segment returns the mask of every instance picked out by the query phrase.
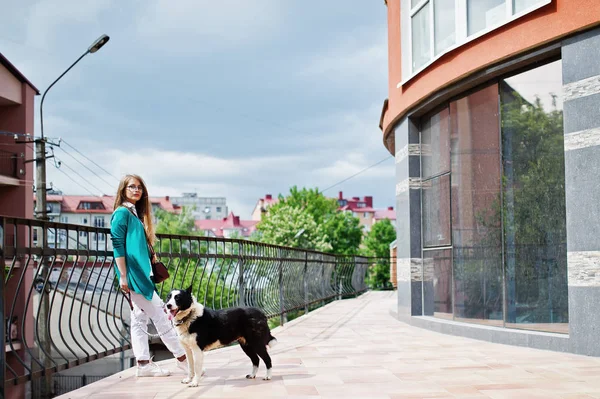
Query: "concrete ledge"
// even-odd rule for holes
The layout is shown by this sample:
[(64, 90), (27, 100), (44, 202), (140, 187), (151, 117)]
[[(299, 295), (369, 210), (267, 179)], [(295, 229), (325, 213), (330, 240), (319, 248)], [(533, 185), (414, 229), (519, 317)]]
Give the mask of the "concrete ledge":
[(534, 331), (513, 329), (465, 323), (425, 316), (399, 317), (397, 313), (393, 309), (388, 313), (400, 321), (416, 327), (422, 328), (440, 333), (502, 344), (562, 352), (573, 352), (569, 335)]

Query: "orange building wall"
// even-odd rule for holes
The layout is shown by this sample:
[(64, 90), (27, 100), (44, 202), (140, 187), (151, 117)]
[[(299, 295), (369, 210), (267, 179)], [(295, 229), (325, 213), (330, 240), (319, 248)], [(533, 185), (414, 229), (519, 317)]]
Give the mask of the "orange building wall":
[[(541, 45), (600, 24), (600, 0), (556, 0), (544, 7), (497, 29), (444, 55), (419, 74), (398, 89), (397, 85), (402, 81), (402, 69), (400, 25), (400, 0), (388, 0), (389, 94), (389, 104), (383, 118), (384, 144), (394, 125), (409, 110), (437, 91), (499, 61), (511, 58)], [(392, 154), (395, 149), (387, 148)]]

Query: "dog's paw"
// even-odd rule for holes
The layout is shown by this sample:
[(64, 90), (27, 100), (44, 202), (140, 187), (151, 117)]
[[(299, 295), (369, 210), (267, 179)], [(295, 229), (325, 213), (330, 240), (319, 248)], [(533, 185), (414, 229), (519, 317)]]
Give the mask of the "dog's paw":
[(188, 387), (197, 387), (199, 384), (199, 380), (198, 378), (194, 378), (188, 383)]
[(256, 376), (254, 375), (249, 374), (244, 378), (249, 379), (255, 379)]
[(270, 369), (268, 369), (266, 375), (263, 379), (263, 380), (268, 381), (266, 380), (271, 380), (272, 378), (272, 370)]
[(190, 383), (192, 379), (188, 377), (185, 377), (187, 378), (182, 379), (181, 383), (183, 384), (187, 384)]

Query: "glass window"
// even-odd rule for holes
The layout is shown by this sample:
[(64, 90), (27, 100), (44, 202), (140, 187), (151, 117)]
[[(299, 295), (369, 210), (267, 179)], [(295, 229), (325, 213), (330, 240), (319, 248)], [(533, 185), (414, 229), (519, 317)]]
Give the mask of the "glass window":
[(455, 284), (454, 309), (455, 319), (463, 319), (468, 322), (478, 320), (493, 325), (502, 325), (503, 295), (502, 284), (501, 199), (500, 187), (501, 183), (498, 85), (494, 84), (450, 104), (452, 151), (452, 233), (454, 278)]
[(455, 44), (456, 40), (455, 25), (455, 0), (434, 0), (434, 27), (435, 49), (435, 55), (436, 55)]
[(473, 35), (485, 29), (499, 24), (506, 19), (507, 9), (505, 0), (467, 0), (467, 13), (468, 35)]
[(413, 8), (421, 2), (423, 0), (411, 0), (411, 8)]
[(562, 101), (562, 63), (557, 61), (501, 81), (500, 85), (501, 105), (504, 196), (504, 237), (507, 304), (506, 309), (506, 326), (568, 333), (568, 312), (564, 149)]
[(427, 119), (423, 124), (421, 132), (422, 156), (422, 178), (426, 178), (450, 171), (450, 145), (449, 122), (449, 112), (446, 107), (445, 109)]
[(446, 246), (451, 244), (450, 227), (450, 176), (447, 174), (442, 176), (429, 180), (423, 182), (422, 186), (423, 240), (424, 247)]
[(428, 3), (419, 10), (411, 19), (412, 47), (412, 70), (416, 71), (424, 65), (431, 59), (430, 26), (430, 15), (429, 10), (430, 4)]
[(543, 1), (539, 0), (512, 0), (513, 2), (513, 13), (516, 14), (536, 5), (541, 3)]
[(425, 297), (429, 299), (425, 304), (424, 314), (444, 318), (452, 319), (452, 252), (449, 248), (442, 250), (428, 250), (423, 252), (423, 273), (424, 288)]

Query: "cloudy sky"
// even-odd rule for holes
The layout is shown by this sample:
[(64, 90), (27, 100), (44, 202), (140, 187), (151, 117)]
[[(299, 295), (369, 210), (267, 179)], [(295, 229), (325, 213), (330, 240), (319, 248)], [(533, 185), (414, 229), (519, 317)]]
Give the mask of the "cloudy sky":
[[(130, 172), (144, 176), (152, 195), (174, 195), (195, 191), (201, 196), (226, 196), (230, 210), (247, 219), (259, 196), (286, 193), (292, 185), (324, 189), (389, 156), (382, 143), (382, 134), (377, 125), (383, 101), (387, 94), (386, 8), (383, 1), (345, 0), (219, 0), (23, 0), (3, 3), (0, 18), (0, 51), (42, 91), (102, 33), (110, 34), (111, 40), (99, 53), (88, 55), (48, 93), (44, 106), (44, 127), (47, 137), (61, 138), (102, 167), (107, 173), (64, 144), (54, 154), (64, 163), (59, 172), (50, 160), (47, 179), (66, 194), (114, 194), (118, 181), (114, 178)], [(376, 207), (394, 205), (394, 162), (391, 158), (325, 193), (334, 197), (341, 189), (347, 197), (373, 195)], [(82, 167), (72, 156), (78, 158), (99, 176)], [(36, 98), (36, 136), (40, 132)]]

